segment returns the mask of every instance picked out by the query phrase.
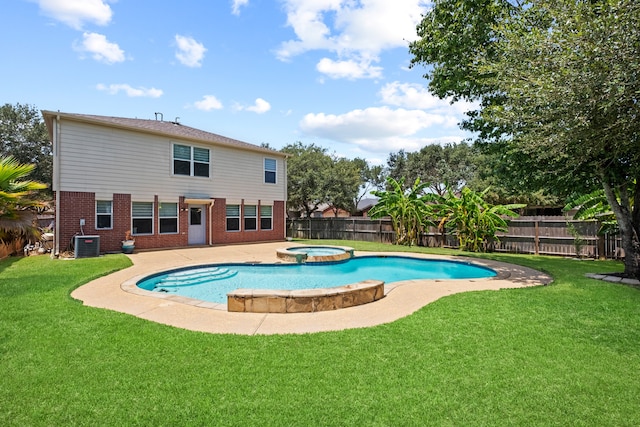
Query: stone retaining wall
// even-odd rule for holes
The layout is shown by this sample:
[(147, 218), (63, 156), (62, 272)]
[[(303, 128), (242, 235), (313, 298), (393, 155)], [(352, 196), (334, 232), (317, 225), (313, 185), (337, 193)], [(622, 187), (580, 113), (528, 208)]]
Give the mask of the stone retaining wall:
[(238, 289), (228, 294), (227, 305), (228, 312), (279, 313), (300, 313), (335, 310), (364, 304), (376, 301), (384, 297), (384, 282), (377, 280), (367, 280), (362, 282), (330, 288), (295, 290)]

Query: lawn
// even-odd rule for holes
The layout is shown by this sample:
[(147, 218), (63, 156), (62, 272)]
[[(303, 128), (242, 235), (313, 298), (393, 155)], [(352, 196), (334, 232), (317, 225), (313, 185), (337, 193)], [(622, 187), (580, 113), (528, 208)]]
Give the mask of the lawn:
[[(547, 426), (640, 426), (640, 289), (584, 278), (584, 272), (621, 271), (621, 263), (519, 255), (490, 254), (492, 259), (522, 264), (548, 272), (556, 278), (552, 285), (525, 289), (463, 293), (443, 298), (396, 322), (371, 328), (304, 335), (264, 336), (214, 335), (177, 329), (116, 312), (84, 306), (69, 296), (72, 289), (91, 279), (130, 265), (124, 255), (111, 255), (93, 259), (52, 260), (45, 256), (0, 260), (0, 426), (119, 425), (313, 426), (317, 425), (398, 426), (436, 425), (443, 426), (508, 425)], [(320, 242), (347, 245), (363, 250), (392, 250), (397, 248), (361, 242)]]

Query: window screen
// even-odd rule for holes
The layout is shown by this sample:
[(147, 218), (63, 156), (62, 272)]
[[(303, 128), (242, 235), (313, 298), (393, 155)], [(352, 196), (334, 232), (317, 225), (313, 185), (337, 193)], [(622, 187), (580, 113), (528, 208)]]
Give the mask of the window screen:
[(96, 203), (96, 229), (110, 229), (113, 227), (112, 220), (112, 201), (105, 201), (97, 200)]
[(240, 231), (240, 205), (226, 205), (226, 231)]
[(254, 205), (244, 205), (244, 230), (257, 230), (257, 207)]
[(264, 161), (264, 177), (265, 183), (271, 183), (276, 184), (276, 173), (277, 163), (275, 159), (265, 158)]
[(260, 229), (263, 230), (271, 230), (272, 228), (272, 206), (260, 206)]
[(132, 202), (132, 234), (153, 234), (153, 202)]
[(178, 233), (178, 212), (177, 203), (160, 203), (159, 208), (159, 223), (160, 233)]

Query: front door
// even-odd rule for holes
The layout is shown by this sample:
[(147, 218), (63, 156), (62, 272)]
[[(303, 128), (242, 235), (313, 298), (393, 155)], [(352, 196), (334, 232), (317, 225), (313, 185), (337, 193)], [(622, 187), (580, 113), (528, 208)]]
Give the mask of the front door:
[(188, 245), (201, 245), (206, 243), (206, 208), (202, 205), (189, 205), (189, 218), (188, 241)]

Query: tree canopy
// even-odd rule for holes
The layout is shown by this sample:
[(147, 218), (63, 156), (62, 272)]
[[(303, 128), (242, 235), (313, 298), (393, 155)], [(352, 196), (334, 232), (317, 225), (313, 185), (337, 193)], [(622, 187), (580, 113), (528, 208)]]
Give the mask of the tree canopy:
[(475, 154), (472, 147), (465, 143), (458, 144), (447, 144), (443, 146), (437, 144), (424, 146), (419, 152), (406, 152), (402, 150), (396, 153), (391, 153), (388, 160), (388, 175), (398, 181), (403, 177), (413, 183), (418, 178), (423, 182), (427, 183), (430, 190), (440, 195), (444, 195), (448, 186), (458, 191), (474, 179), (477, 166), (475, 159)]
[(410, 51), (414, 56), (413, 64), (428, 64), (434, 68), (426, 74), (431, 78), (430, 88), (435, 94), (479, 101), (480, 108), (470, 115), (465, 127), (478, 131), (481, 141), (498, 144), (503, 154), (522, 178), (531, 177), (529, 184), (586, 192), (593, 191), (597, 184), (603, 189), (620, 227), (625, 251), (625, 274), (640, 276), (639, 262), (640, 254), (640, 213), (634, 200), (640, 199), (640, 188), (637, 184), (640, 173), (640, 105), (639, 101), (640, 85), (640, 4), (633, 0), (546, 0), (515, 2), (496, 0), (437, 0), (417, 29), (421, 39), (411, 44)]
[(47, 184), (50, 190), (52, 181), (52, 147), (46, 127), (40, 113), (35, 106), (18, 103), (14, 105), (6, 104), (0, 107), (0, 156), (11, 156), (20, 163), (35, 165), (30, 177), (34, 180)]
[(283, 147), (281, 151), (291, 155), (287, 162), (288, 188), (288, 209), (294, 211), (304, 211), (308, 217), (321, 206), (326, 205), (333, 209), (335, 214), (340, 210), (353, 212), (365, 189), (379, 185), (381, 168), (369, 166), (365, 160), (357, 158), (352, 160), (339, 157), (334, 154), (329, 154), (326, 149), (312, 143), (307, 145), (299, 141)]

